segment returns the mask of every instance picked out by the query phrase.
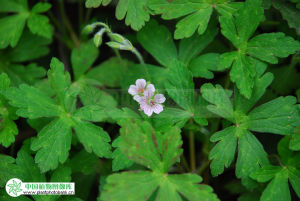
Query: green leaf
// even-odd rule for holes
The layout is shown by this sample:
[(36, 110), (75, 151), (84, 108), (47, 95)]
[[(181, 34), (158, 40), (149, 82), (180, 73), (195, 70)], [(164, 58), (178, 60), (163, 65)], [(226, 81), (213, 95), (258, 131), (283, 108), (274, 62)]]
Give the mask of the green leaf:
[(278, 59), (275, 57), (283, 58), (295, 53), (296, 51), (300, 50), (300, 42), (296, 41), (291, 37), (285, 36), (285, 34), (283, 33), (264, 33), (266, 34), (261, 34), (253, 38), (248, 42), (247, 49), (247, 53), (252, 56), (267, 62), (274, 64), (278, 63)]
[(23, 30), (25, 26), (27, 16), (23, 14), (15, 14), (17, 15), (13, 15), (5, 17), (0, 19), (0, 49), (6, 48), (8, 46), (15, 47), (17, 44), (22, 34)]
[(10, 106), (9, 106), (7, 102), (2, 94), (4, 92), (9, 88), (10, 82), (9, 77), (5, 74), (1, 74), (0, 77), (0, 128), (0, 144), (1, 144), (5, 147), (9, 147), (15, 140), (15, 135), (19, 134), (18, 133), (18, 129), (17, 126), (14, 121), (18, 118), (15, 114), (15, 109)]
[(223, 172), (224, 171), (224, 167), (229, 167), (233, 161), (235, 154), (237, 143), (237, 139), (238, 134), (236, 133), (244, 132), (244, 130), (239, 129), (233, 126), (232, 126), (216, 133), (212, 136), (210, 140), (213, 142), (219, 141), (214, 147), (211, 151), (209, 155), (209, 159), (212, 160), (211, 165), (210, 163), (211, 171), (211, 172), (213, 176), (217, 176)]
[(20, 116), (32, 119), (43, 117), (50, 117), (57, 116), (61, 114), (61, 110), (59, 106), (50, 98), (47, 95), (35, 88), (24, 84), (22, 84), (17, 88), (11, 87), (5, 94), (6, 98), (10, 100), (10, 104), (18, 108), (17, 113)]
[(168, 79), (166, 83), (165, 82), (165, 87), (168, 92), (169, 96), (180, 106), (186, 110), (193, 113), (194, 99), (194, 85), (191, 72), (188, 69), (184, 64), (179, 61), (175, 60), (173, 60), (171, 65), (169, 69), (168, 70)]
[(41, 13), (46, 12), (52, 7), (51, 4), (47, 3), (40, 2), (36, 4), (35, 4), (32, 9), (32, 12), (37, 13)]
[(240, 93), (244, 95), (248, 100), (251, 96), (254, 83), (255, 69), (255, 65), (256, 61), (255, 60), (248, 57), (243, 54), (238, 54), (230, 72), (230, 77), (233, 82), (235, 82), (240, 91)]
[(300, 170), (295, 168), (290, 167), (289, 170), (289, 179), (290, 183), (292, 186), (298, 197), (300, 198)]
[(50, 68), (47, 74), (52, 88), (55, 92), (57, 96), (60, 103), (63, 104), (64, 102), (65, 94), (67, 89), (70, 85), (71, 84), (70, 77), (69, 73), (64, 71), (64, 64), (56, 58), (55, 57), (51, 59)]
[(174, 34), (174, 38), (176, 39), (187, 38), (193, 35), (196, 30), (200, 35), (204, 33), (206, 29), (211, 16), (213, 10), (210, 4), (204, 4), (203, 5), (199, 10), (183, 19), (179, 21), (176, 25), (176, 29)]
[(122, 152), (131, 160), (148, 168), (157, 171), (162, 170), (162, 164), (158, 145), (158, 141), (155, 134), (153, 129), (150, 124), (146, 122), (142, 122), (138, 121), (130, 123), (123, 119), (122, 127), (120, 131), (122, 138), (119, 142), (119, 146)]
[(128, 26), (130, 25), (133, 30), (137, 31), (141, 29), (145, 24), (145, 22), (149, 21), (150, 17), (150, 16), (147, 9), (147, 0), (120, 0), (117, 6), (116, 11), (116, 17), (119, 21), (120, 20), (124, 19), (126, 14), (125, 24)]
[(75, 80), (78, 80), (81, 75), (82, 75), (90, 68), (97, 58), (99, 53), (98, 48), (97, 49), (93, 43), (83, 43), (79, 48), (75, 48), (72, 52), (71, 55), (71, 59), (72, 67), (75, 78)]
[(237, 88), (235, 88), (234, 93), (235, 94), (234, 99), (234, 104), (235, 110), (239, 111), (246, 114), (255, 104), (263, 95), (266, 91), (267, 88), (271, 83), (274, 77), (272, 73), (264, 73), (267, 67), (268, 66), (264, 63), (257, 60), (256, 59), (257, 64), (256, 67), (256, 71), (257, 71), (254, 83), (252, 94), (250, 99), (247, 99), (242, 95), (238, 92)]
[(286, 201), (290, 201), (291, 199), (288, 183), (288, 175), (287, 171), (283, 170), (276, 174), (273, 180), (269, 183), (267, 187), (262, 194), (261, 198), (259, 199), (262, 201), (280, 201), (284, 200)]
[(282, 168), (278, 166), (276, 166), (268, 165), (256, 171), (251, 174), (251, 178), (252, 178), (258, 181), (259, 182), (266, 182), (272, 179), (276, 174), (282, 170)]
[[(157, 201), (182, 201), (182, 195), (189, 200), (206, 201), (215, 201), (219, 200), (216, 195), (212, 193), (212, 190), (209, 186), (196, 184), (202, 181), (202, 179), (200, 176), (193, 174), (171, 175), (162, 175), (150, 172), (142, 171), (138, 171), (136, 172), (125, 172), (117, 174), (113, 174), (107, 178), (107, 183), (104, 187), (104, 191), (101, 195), (101, 200), (105, 201), (110, 200), (116, 200), (120, 201), (131, 200), (136, 200), (147, 201), (157, 188), (159, 186), (158, 192), (156, 198)], [(129, 192), (128, 189), (132, 189)]]
[(236, 167), (236, 175), (238, 178), (242, 178), (242, 183), (246, 186), (247, 186), (251, 185), (247, 183), (251, 182), (251, 181), (249, 177), (250, 174), (255, 171), (261, 167), (263, 167), (269, 164), (268, 157), (266, 156), (268, 156), (264, 149), (262, 145), (252, 133), (248, 131), (244, 133), (239, 135), (238, 148), (238, 157)]
[(28, 31), (24, 31), (24, 32), (17, 46), (14, 48), (7, 49), (6, 53), (8, 58), (11, 62), (19, 62), (30, 61), (41, 57), (49, 53), (49, 49), (46, 45), (50, 44), (51, 40), (41, 37), (34, 35)]
[(121, 86), (121, 81), (125, 74), (127, 69), (131, 64), (129, 61), (125, 60), (121, 60), (117, 58), (113, 57), (104, 62), (90, 70), (86, 75), (86, 77), (92, 79), (96, 80), (101, 84), (110, 87), (114, 87)]
[(86, 0), (85, 5), (87, 8), (96, 8), (100, 6), (101, 4), (101, 3), (105, 6), (109, 4), (111, 1), (112, 0)]
[(86, 86), (82, 88), (79, 94), (80, 98), (80, 99), (85, 106), (91, 105), (96, 106), (105, 107), (106, 109), (113, 108), (117, 106), (117, 103), (113, 96), (95, 87), (90, 86)]
[(70, 160), (70, 166), (72, 170), (72, 173), (78, 173), (80, 172), (86, 175), (88, 175), (93, 174), (96, 168), (96, 165), (98, 161), (98, 157), (96, 155), (92, 154), (89, 153), (84, 150), (82, 150), (74, 155)]
[(32, 13), (29, 17), (28, 20), (27, 25), (30, 30), (33, 34), (36, 34), (43, 37), (51, 39), (50, 38), (52, 37), (54, 29), (50, 23), (48, 17), (44, 16), (45, 15), (36, 14)]
[(151, 195), (156, 189), (159, 183), (158, 179), (152, 172), (142, 171), (135, 172), (125, 172), (117, 174), (113, 174), (107, 177), (107, 183), (104, 187), (103, 191), (101, 194), (101, 200), (106, 201), (123, 201), (132, 200), (147, 201)]
[(178, 59), (184, 63), (188, 65), (193, 58), (194, 58), (210, 44), (218, 33), (218, 29), (216, 29), (216, 20), (211, 20), (206, 31), (201, 35), (197, 34), (197, 33), (192, 36), (191, 37), (180, 40), (178, 54)]
[(276, 134), (287, 135), (292, 134), (295, 128), (295, 123), (299, 122), (299, 112), (296, 106), (296, 98), (291, 96), (285, 97), (280, 97), (262, 105), (256, 108), (249, 113), (249, 129), (258, 132), (267, 132)]
[(113, 151), (112, 158), (113, 158), (112, 165), (112, 170), (114, 171), (118, 171), (123, 170), (129, 168), (133, 165), (133, 161), (129, 160), (126, 156), (121, 150), (119, 144), (121, 140), (122, 142), (122, 136), (120, 136), (114, 140), (112, 144), (112, 148), (113, 147), (116, 149)]
[(186, 122), (192, 117), (192, 113), (189, 112), (181, 109), (165, 107), (163, 111), (158, 115), (155, 116), (153, 120), (154, 126), (157, 129), (161, 131), (167, 131), (171, 127), (175, 125), (180, 128), (183, 127)]
[(4, 2), (4, 8), (0, 9), (4, 12), (13, 13), (13, 15), (7, 15), (0, 19), (0, 49), (5, 48), (9, 45), (12, 47), (16, 46), (22, 34), (26, 22), (27, 20), (27, 25), (31, 32), (47, 38), (51, 38), (53, 33), (53, 28), (49, 21), (49, 20), (46, 16), (38, 14), (46, 11), (50, 9), (51, 5), (47, 3), (38, 3), (33, 7), (32, 11), (29, 11), (27, 3), (27, 0), (22, 1), (16, 1), (9, 3)]
[(212, 79), (214, 76), (212, 72), (210, 71), (220, 71), (225, 69), (220, 69), (218, 65), (220, 55), (216, 53), (206, 53), (208, 54), (204, 54), (192, 60), (189, 66), (189, 68), (193, 74), (194, 77), (200, 77), (208, 79)]
[(168, 29), (164, 26), (159, 25), (155, 20), (151, 20), (142, 30), (138, 32), (137, 36), (138, 40), (145, 49), (162, 65), (168, 67), (170, 66), (172, 59), (177, 58), (177, 50), (175, 44), (174, 44), (172, 36)]
[(39, 166), (42, 172), (47, 172), (45, 171), (56, 169), (59, 163), (64, 163), (67, 159), (69, 155), (69, 151), (71, 147), (71, 135), (72, 133), (70, 125), (63, 119), (56, 119), (42, 129), (39, 133), (37, 138), (33, 141), (31, 145), (31, 150), (38, 151), (35, 157), (35, 161)]
[(30, 155), (30, 154), (25, 151), (25, 150), (22, 149), (18, 152), (16, 160), (16, 164), (21, 168), (22, 172), (22, 178), (19, 178), (24, 182), (45, 182), (46, 180), (46, 178), (44, 174), (41, 174), (40, 170), (35, 163), (33, 159)]
[(21, 172), (20, 168), (15, 164), (15, 159), (11, 157), (6, 155), (0, 154), (0, 187), (4, 187), (7, 181), (12, 178), (16, 178), (16, 177), (20, 176)]
[(277, 0), (276, 1), (272, 1), (273, 7), (279, 10), (283, 18), (287, 21), (290, 28), (295, 28), (298, 35), (300, 34), (300, 23), (298, 19), (300, 18), (300, 14), (298, 9), (292, 4), (288, 2)]
[(204, 99), (213, 104), (214, 105), (211, 105), (207, 106), (208, 110), (214, 113), (223, 117), (224, 118), (230, 120), (228, 121), (233, 121), (233, 107), (228, 96), (225, 91), (220, 85), (216, 85), (216, 87), (209, 83), (205, 83), (207, 84), (202, 85), (201, 90), (202, 95)]
[(110, 158), (111, 156), (111, 146), (109, 145), (110, 139), (110, 138), (107, 132), (106, 132), (100, 127), (88, 122), (84, 122), (76, 119), (74, 119), (74, 122), (73, 127), (77, 136), (79, 141), (84, 145), (85, 150), (89, 153), (94, 152), (97, 156), (101, 157)]
[(203, 34), (207, 27), (212, 11), (212, 5), (205, 2), (191, 2), (187, 0), (176, 0), (172, 1), (156, 0), (149, 0), (149, 7), (154, 10), (155, 14), (162, 14), (162, 19), (174, 19), (180, 17), (186, 16), (176, 24), (176, 28), (174, 36), (175, 39), (179, 39), (192, 36), (197, 29), (199, 34)]

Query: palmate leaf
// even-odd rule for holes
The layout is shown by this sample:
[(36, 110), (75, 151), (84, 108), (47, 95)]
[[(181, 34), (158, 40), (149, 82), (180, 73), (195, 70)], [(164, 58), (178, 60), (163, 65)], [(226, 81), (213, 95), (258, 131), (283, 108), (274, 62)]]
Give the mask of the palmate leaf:
[(23, 32), (27, 20), (27, 25), (30, 31), (33, 33), (51, 39), (53, 32), (53, 27), (49, 24), (49, 20), (46, 16), (39, 14), (45, 12), (51, 8), (51, 4), (45, 3), (40, 2), (35, 5), (30, 12), (27, 4), (27, 0), (26, 1), (6, 0), (1, 0), (0, 2), (3, 7), (0, 12), (11, 12), (16, 14), (6, 16), (0, 19), (0, 49), (5, 48), (9, 45), (12, 47), (16, 46)]
[(6, 183), (9, 179), (19, 177), (21, 173), (21, 169), (16, 165), (15, 164), (15, 159), (11, 157), (6, 155), (0, 154), (0, 187), (4, 187)]
[(162, 18), (167, 20), (179, 18), (185, 16), (176, 25), (176, 29), (174, 35), (175, 39), (187, 38), (192, 36), (196, 32), (201, 35), (205, 32), (212, 14), (214, 6), (221, 15), (231, 15), (235, 12), (237, 7), (240, 7), (240, 3), (231, 3), (231, 1), (224, 0), (220, 0), (210, 1), (211, 0), (203, 1), (177, 0), (167, 1), (163, 0), (150, 0), (148, 4), (150, 9), (154, 10), (154, 14), (162, 14)]
[[(265, 132), (284, 135), (290, 135), (296, 124), (299, 120), (300, 115), (296, 105), (295, 106), (296, 100), (292, 97), (280, 97), (274, 100), (264, 104), (256, 108), (249, 112), (249, 111), (264, 93), (267, 86), (271, 84), (272, 76), (270, 73), (263, 75), (266, 66), (261, 70), (258, 65), (257, 70), (258, 74), (255, 80), (253, 96), (249, 100), (245, 98), (235, 89), (234, 107), (232, 115), (224, 115), (222, 112), (228, 108), (232, 111), (232, 107), (230, 102), (226, 104), (229, 106), (221, 106), (229, 100), (229, 96), (224, 99), (225, 91), (222, 87), (218, 86), (215, 88), (210, 84), (206, 84), (201, 87), (201, 91), (204, 99), (213, 104), (208, 106), (207, 109), (216, 114), (222, 116), (226, 119), (234, 123), (235, 125), (228, 127), (223, 130), (216, 133), (211, 137), (211, 141), (218, 142), (212, 150), (209, 157), (213, 160), (211, 164), (211, 168), (213, 176), (216, 176), (220, 174), (224, 171), (224, 167), (229, 167), (234, 158), (236, 147), (238, 142), (238, 159), (236, 165), (236, 175), (238, 178), (242, 178), (242, 183), (249, 188), (253, 187), (254, 183), (249, 177), (250, 174), (261, 167), (268, 165), (267, 155), (261, 144), (250, 131)], [(276, 113), (274, 109), (276, 106)], [(222, 95), (217, 95), (221, 93)]]
[(10, 146), (15, 140), (15, 135), (19, 134), (18, 133), (18, 129), (17, 126), (14, 121), (18, 118), (15, 114), (15, 109), (8, 104), (6, 99), (5, 98), (2, 94), (9, 88), (10, 82), (9, 77), (5, 74), (1, 74), (0, 77), (0, 144), (6, 147)]
[(158, 188), (156, 199), (162, 201), (168, 200), (171, 201), (176, 200), (181, 201), (183, 200), (182, 196), (191, 201), (197, 200), (201, 201), (202, 200), (217, 201), (218, 199), (216, 195), (212, 193), (212, 190), (209, 186), (197, 184), (203, 180), (200, 176), (193, 174), (185, 174), (179, 175), (167, 174), (167, 173), (171, 166), (175, 163), (183, 151), (180, 147), (182, 143), (179, 129), (175, 127), (163, 134), (155, 131), (154, 130), (149, 123), (136, 120), (124, 120), (122, 123), (121, 134), (121, 138), (118, 144), (122, 152), (129, 158), (135, 162), (151, 169), (153, 171), (132, 171), (113, 174), (107, 177), (105, 186), (101, 194), (100, 200), (106, 201), (107, 200), (111, 201), (116, 200), (120, 201), (131, 200), (148, 200), (157, 188)]
[(52, 88), (55, 92), (56, 98), (52, 99), (37, 88), (23, 84), (18, 88), (11, 88), (5, 93), (6, 97), (10, 100), (10, 104), (18, 108), (17, 113), (18, 115), (32, 119), (48, 117), (52, 117), (51, 123), (46, 124), (42, 130), (38, 133), (38, 137), (32, 142), (31, 147), (32, 150), (37, 151), (35, 158), (35, 162), (38, 163), (42, 172), (57, 168), (59, 163), (64, 163), (68, 157), (71, 146), (72, 128), (74, 129), (79, 140), (83, 145), (87, 152), (94, 152), (97, 156), (109, 158), (111, 157), (110, 146), (108, 143), (110, 140), (109, 135), (101, 128), (85, 120), (87, 117), (81, 113), (77, 113), (76, 106), (76, 102), (78, 91), (71, 86), (70, 75), (64, 72), (64, 66), (58, 59), (53, 58), (50, 65), (50, 69), (48, 72), (48, 77)]
[(290, 201), (291, 197), (288, 182), (290, 182), (291, 186), (294, 190), (300, 199), (300, 187), (299, 189), (300, 181), (300, 171), (299, 169), (300, 165), (298, 161), (299, 159), (299, 153), (293, 152), (288, 149), (289, 143), (289, 138), (285, 137), (279, 142), (278, 146), (278, 150), (280, 157), (282, 165), (280, 166), (266, 166), (252, 173), (250, 177), (260, 182), (266, 182), (270, 181), (266, 188), (264, 190), (260, 198), (260, 201), (265, 201), (272, 200), (276, 201), (283, 200)]
[[(221, 16), (219, 19), (221, 26), (221, 31), (224, 36), (231, 41), (238, 50), (237, 52), (225, 53), (220, 57), (220, 65), (224, 65), (225, 68), (232, 66), (230, 74), (231, 80), (235, 82), (241, 93), (248, 99), (251, 97), (256, 72), (255, 67), (258, 63), (255, 58), (271, 63), (277, 63), (278, 61), (277, 57), (284, 58), (300, 49), (300, 43), (292, 38), (284, 35), (283, 33), (271, 33), (258, 35), (251, 39), (250, 38), (253, 34), (261, 21), (264, 20), (264, 12), (260, 0), (254, 0), (252, 1), (248, 0), (241, 9), (238, 10), (234, 16)], [(256, 16), (252, 16), (254, 12)]]

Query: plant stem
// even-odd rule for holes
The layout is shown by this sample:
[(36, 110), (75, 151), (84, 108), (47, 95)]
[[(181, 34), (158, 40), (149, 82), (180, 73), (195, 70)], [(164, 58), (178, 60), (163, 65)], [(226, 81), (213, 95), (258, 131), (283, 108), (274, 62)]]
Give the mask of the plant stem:
[(203, 171), (209, 166), (210, 162), (209, 160), (206, 160), (200, 167), (197, 171), (198, 176), (199, 175), (202, 175)]
[(189, 145), (190, 161), (190, 166), (191, 172), (194, 172), (196, 168), (196, 162), (195, 147), (195, 138), (194, 133), (193, 131), (189, 131)]
[(76, 47), (79, 47), (80, 46), (80, 42), (76, 34), (75, 33), (73, 28), (69, 20), (66, 15), (64, 7), (64, 3), (63, 0), (57, 0), (59, 1), (61, 16), (62, 14), (62, 19), (66, 27), (70, 34), (71, 38), (74, 43)]
[(185, 155), (181, 155), (181, 157), (180, 161), (186, 170), (187, 171), (189, 172), (190, 170), (190, 168), (185, 157), (183, 156)]

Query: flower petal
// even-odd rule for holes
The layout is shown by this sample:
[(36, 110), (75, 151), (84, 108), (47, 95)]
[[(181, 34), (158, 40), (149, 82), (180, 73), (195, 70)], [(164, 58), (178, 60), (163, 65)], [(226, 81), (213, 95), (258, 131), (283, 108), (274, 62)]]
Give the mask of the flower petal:
[(137, 87), (134, 85), (130, 85), (129, 90), (128, 88), (128, 93), (132, 95), (137, 95), (138, 94)]
[(163, 94), (158, 94), (156, 95), (155, 95), (154, 99), (156, 103), (164, 103), (166, 99)]
[(150, 106), (146, 104), (140, 107), (143, 108), (144, 112), (147, 116), (151, 116), (153, 112), (153, 108)]
[(155, 88), (153, 84), (149, 84), (146, 89), (148, 91), (152, 91), (154, 93), (155, 92)]
[(138, 102), (140, 103), (140, 102), (142, 98), (142, 97), (138, 95), (134, 95), (133, 99)]
[(154, 92), (155, 91), (149, 90), (145, 90), (144, 93), (144, 97), (149, 98), (151, 98), (153, 96)]
[(163, 106), (160, 104), (156, 104), (151, 108), (153, 108), (153, 112), (157, 114), (158, 114), (163, 111)]
[(136, 85), (137, 89), (144, 89), (146, 85), (146, 81), (143, 79), (137, 79), (136, 81)]

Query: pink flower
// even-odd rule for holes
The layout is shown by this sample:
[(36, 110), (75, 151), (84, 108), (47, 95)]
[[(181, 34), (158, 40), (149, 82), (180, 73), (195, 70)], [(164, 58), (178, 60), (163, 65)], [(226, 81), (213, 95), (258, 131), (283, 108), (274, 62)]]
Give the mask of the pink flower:
[(154, 113), (158, 114), (163, 111), (163, 105), (160, 103), (164, 103), (166, 99), (163, 94), (158, 94), (154, 95), (154, 92), (150, 90), (149, 91), (145, 91), (144, 96), (140, 98), (140, 104), (141, 108), (147, 116), (150, 116)]
[(150, 92), (154, 93), (155, 89), (153, 84), (149, 84), (147, 85), (146, 81), (143, 79), (137, 79), (136, 81), (136, 85), (130, 85), (129, 90), (128, 88), (128, 93), (132, 95), (135, 101), (140, 102), (140, 99), (144, 96), (144, 92), (147, 91), (152, 91)]

